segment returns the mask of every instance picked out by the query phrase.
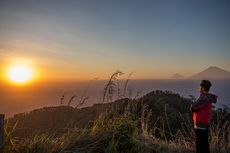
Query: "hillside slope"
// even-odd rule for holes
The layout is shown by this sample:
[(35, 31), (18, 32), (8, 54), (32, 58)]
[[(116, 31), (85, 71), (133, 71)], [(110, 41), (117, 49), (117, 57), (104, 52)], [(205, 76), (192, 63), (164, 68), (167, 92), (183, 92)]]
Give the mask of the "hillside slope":
[(189, 114), (189, 109), (191, 102), (190, 100), (182, 97), (178, 94), (176, 94), (166, 91), (158, 91), (153, 91), (143, 96), (138, 99), (130, 99), (126, 98), (117, 100), (112, 103), (100, 104), (96, 104), (91, 107), (89, 107), (78, 109), (68, 106), (44, 107), (46, 108), (37, 109), (30, 112), (25, 113), (17, 114), (13, 117), (9, 119), (9, 124), (13, 125), (18, 121), (18, 128), (20, 129), (17, 133), (21, 135), (20, 133), (27, 135), (32, 133), (55, 132), (60, 131), (60, 132), (64, 129), (73, 127), (82, 128), (89, 126), (101, 113), (105, 112), (109, 112), (108, 115), (113, 115), (117, 116), (128, 112), (132, 114), (133, 117), (138, 118), (140, 117), (143, 110), (142, 110), (144, 105), (146, 112), (151, 110), (152, 113), (151, 118), (151, 124), (155, 121), (167, 111), (170, 122), (175, 123), (175, 127), (179, 125), (176, 121), (179, 116), (178, 112), (185, 114)]
[[(157, 90), (149, 93), (137, 99), (130, 99), (126, 98), (117, 100), (113, 103), (97, 104), (91, 107), (76, 109), (68, 106), (48, 107), (39, 109), (26, 113), (18, 114), (8, 120), (5, 129), (5, 153), (20, 153), (24, 152), (43, 153), (56, 153), (60, 152), (79, 153), (165, 153), (190, 153), (194, 152), (194, 139), (193, 126), (191, 120), (191, 115), (189, 108), (191, 103), (190, 99), (184, 98), (177, 94), (167, 91), (161, 91)], [(230, 112), (228, 108), (222, 108), (214, 112), (212, 124), (210, 127), (210, 148), (212, 153), (218, 152), (223, 153), (229, 152), (230, 148), (230, 136), (229, 132)], [(16, 128), (10, 128), (18, 122)]]

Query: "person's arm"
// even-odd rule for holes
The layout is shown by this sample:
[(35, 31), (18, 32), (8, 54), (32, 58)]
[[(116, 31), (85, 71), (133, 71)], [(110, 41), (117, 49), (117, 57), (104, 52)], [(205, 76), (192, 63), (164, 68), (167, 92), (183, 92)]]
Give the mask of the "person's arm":
[(208, 103), (208, 100), (206, 96), (202, 95), (201, 95), (196, 102), (192, 103), (191, 108), (190, 108), (192, 112), (195, 112), (201, 108)]

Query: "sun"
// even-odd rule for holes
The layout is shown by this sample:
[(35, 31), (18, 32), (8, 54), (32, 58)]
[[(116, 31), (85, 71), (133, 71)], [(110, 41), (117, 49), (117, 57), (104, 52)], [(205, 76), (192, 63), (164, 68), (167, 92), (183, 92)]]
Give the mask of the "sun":
[(32, 68), (30, 66), (26, 65), (12, 65), (7, 68), (7, 72), (6, 74), (9, 82), (20, 85), (23, 85), (29, 83), (34, 77), (34, 72)]
[(29, 66), (21, 65), (14, 65), (8, 68), (7, 76), (8, 74), (8, 79), (13, 82), (15, 83), (22, 84), (30, 81), (31, 79), (32, 81), (33, 75), (33, 71)]
[(1, 66), (0, 75), (0, 81), (1, 79), (5, 82), (2, 83), (5, 83), (9, 85), (23, 86), (32, 85), (40, 78), (40, 74), (38, 70), (38, 68), (35, 61), (32, 61), (26, 58), (16, 58), (12, 59), (9, 59), (5, 64)]

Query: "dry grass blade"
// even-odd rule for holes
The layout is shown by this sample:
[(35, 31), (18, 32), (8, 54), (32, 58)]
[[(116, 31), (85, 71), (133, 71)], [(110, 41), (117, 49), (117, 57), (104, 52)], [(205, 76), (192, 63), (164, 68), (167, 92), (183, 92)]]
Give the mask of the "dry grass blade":
[(114, 89), (116, 85), (114, 82), (114, 81), (118, 79), (118, 77), (122, 75), (123, 73), (120, 71), (118, 70), (112, 74), (109, 79), (108, 83), (105, 85), (103, 93), (102, 103), (106, 102), (105, 101), (106, 96), (108, 96), (108, 99), (112, 100), (111, 99), (112, 95), (114, 91)]

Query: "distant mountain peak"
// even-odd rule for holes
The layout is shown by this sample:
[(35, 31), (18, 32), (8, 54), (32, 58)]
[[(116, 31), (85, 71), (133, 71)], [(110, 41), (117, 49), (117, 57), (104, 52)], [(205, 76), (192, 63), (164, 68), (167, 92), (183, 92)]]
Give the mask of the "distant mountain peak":
[(184, 76), (178, 73), (177, 73), (173, 75), (169, 78), (174, 79), (183, 79), (184, 77)]
[[(223, 71), (226, 71), (216, 66), (211, 66), (207, 68), (206, 70), (222, 70)], [(227, 72), (227, 71), (226, 72)]]
[(220, 68), (216, 66), (211, 66), (206, 69), (190, 77), (192, 79), (230, 79), (230, 72), (227, 71)]
[(215, 66), (210, 66), (206, 69), (213, 69), (211, 68), (220, 69), (219, 67)]

